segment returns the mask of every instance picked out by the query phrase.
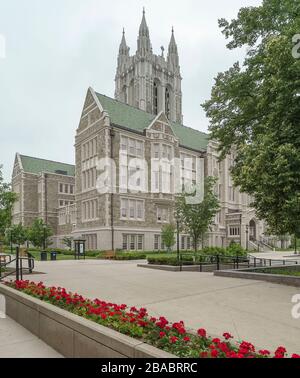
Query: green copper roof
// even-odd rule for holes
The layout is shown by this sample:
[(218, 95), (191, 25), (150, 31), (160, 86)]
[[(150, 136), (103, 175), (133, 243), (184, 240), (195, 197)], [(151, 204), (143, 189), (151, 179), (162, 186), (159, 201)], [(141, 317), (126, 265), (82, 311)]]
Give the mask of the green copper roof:
[(50, 173), (56, 173), (58, 174), (64, 172), (69, 176), (75, 176), (75, 167), (76, 166), (63, 163), (46, 160), (27, 156), (21, 155), (20, 156), (24, 171), (28, 173), (39, 174), (43, 172)]
[[(130, 129), (139, 132), (143, 132), (151, 123), (156, 117), (156, 116), (106, 96), (101, 94), (96, 93), (97, 96), (103, 108), (109, 115), (112, 123), (116, 125)], [(209, 139), (209, 135), (194, 129), (175, 123), (171, 123), (174, 134), (180, 139), (180, 145), (189, 148), (200, 151), (207, 149)]]

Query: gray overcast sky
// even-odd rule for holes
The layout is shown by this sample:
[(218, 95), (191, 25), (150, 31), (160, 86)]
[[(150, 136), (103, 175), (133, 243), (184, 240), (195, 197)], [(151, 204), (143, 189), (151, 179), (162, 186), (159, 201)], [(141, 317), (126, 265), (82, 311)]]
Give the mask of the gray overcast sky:
[(260, 4), (262, 0), (188, 0), (184, 1), (164, 0), (25, 0), (0, 0), (0, 35), (4, 36), (6, 41), (6, 59), (0, 59), (0, 164), (4, 164), (4, 173), (6, 181), (10, 179), (15, 152), (74, 164), (74, 136), (79, 120), (87, 87), (92, 86), (96, 91), (114, 97), (114, 79), (119, 45), (123, 26), (125, 27), (127, 42), (131, 48), (131, 53), (135, 53), (138, 30), (142, 15), (142, 6), (146, 7), (146, 16), (155, 53), (160, 53), (160, 46), (167, 48), (170, 39), (172, 24), (175, 29), (175, 35), (179, 50), (183, 82), (183, 102), (184, 124), (203, 131), (207, 131), (208, 123), (200, 104), (210, 97), (210, 93), (214, 78), (218, 72), (228, 69), (235, 61), (243, 59), (244, 51), (230, 51), (226, 49), (226, 41), (219, 29), (217, 20), (222, 17), (229, 19), (235, 18), (240, 7)]

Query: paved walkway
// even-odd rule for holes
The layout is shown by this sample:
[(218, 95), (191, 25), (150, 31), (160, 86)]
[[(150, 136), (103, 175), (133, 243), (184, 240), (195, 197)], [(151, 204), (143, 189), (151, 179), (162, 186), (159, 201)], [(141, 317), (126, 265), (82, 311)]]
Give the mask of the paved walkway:
[(57, 358), (62, 356), (55, 351), (46, 344), (10, 318), (2, 319), (0, 317), (0, 358)]
[(49, 285), (63, 286), (72, 291), (76, 291), (90, 298), (99, 298), (117, 303), (146, 307), (153, 316), (164, 315), (172, 321), (184, 320), (188, 327), (196, 329), (200, 327), (206, 328), (211, 335), (221, 335), (226, 331), (230, 332), (238, 339), (243, 339), (253, 342), (256, 346), (273, 349), (280, 345), (285, 345), (290, 353), (300, 353), (300, 320), (293, 319), (291, 315), (292, 305), (292, 297), (300, 292), (300, 288), (291, 287), (264, 282), (221, 277), (215, 277), (210, 273), (184, 272), (169, 272), (137, 268), (137, 262), (118, 262), (89, 260), (80, 261), (36, 262), (36, 270), (47, 274), (30, 276), (35, 281), (42, 281)]

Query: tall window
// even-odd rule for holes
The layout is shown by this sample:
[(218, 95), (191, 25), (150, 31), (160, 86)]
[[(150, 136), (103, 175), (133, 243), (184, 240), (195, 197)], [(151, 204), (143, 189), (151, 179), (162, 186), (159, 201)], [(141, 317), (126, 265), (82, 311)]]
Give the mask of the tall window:
[(122, 221), (123, 220), (133, 220), (142, 221), (144, 220), (145, 208), (145, 202), (142, 200), (138, 200), (122, 198), (121, 201), (121, 207), (120, 212)]
[(133, 251), (137, 250), (139, 251), (143, 250), (144, 244), (144, 235), (127, 234), (123, 234), (123, 238), (122, 245), (123, 250), (129, 250)]
[(127, 93), (127, 89), (126, 84), (123, 88), (122, 93), (123, 91), (123, 99), (124, 103), (126, 103), (127, 105), (128, 100)]
[(154, 82), (153, 91), (153, 110), (154, 114), (158, 115), (158, 86), (157, 82)]
[(171, 111), (170, 106), (170, 90), (167, 86), (165, 93), (165, 112), (168, 119), (170, 119), (170, 109)]

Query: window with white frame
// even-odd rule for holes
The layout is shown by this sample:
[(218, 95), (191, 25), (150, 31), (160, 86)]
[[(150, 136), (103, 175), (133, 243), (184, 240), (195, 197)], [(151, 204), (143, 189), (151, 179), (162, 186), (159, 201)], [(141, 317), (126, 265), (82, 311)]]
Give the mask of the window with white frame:
[(144, 249), (144, 235), (140, 234), (123, 234), (122, 247), (123, 250), (126, 251), (130, 250), (131, 251), (140, 251)]
[(96, 188), (97, 172), (97, 168), (95, 167), (93, 167), (82, 172), (82, 187), (83, 191), (91, 190)]
[(58, 186), (60, 195), (61, 194), (74, 194), (74, 185), (72, 184), (59, 183)]
[(96, 199), (92, 199), (94, 200), (83, 201), (82, 204), (82, 218), (83, 222), (92, 221), (98, 219), (98, 200)]
[(185, 236), (181, 236), (181, 250), (184, 250), (185, 248), (185, 243), (186, 237)]
[(97, 137), (94, 138), (84, 143), (83, 143), (81, 147), (81, 158), (82, 162), (85, 162), (97, 156)]
[(169, 209), (165, 207), (157, 207), (157, 222), (162, 223), (168, 223), (169, 221)]
[(187, 250), (190, 250), (191, 248), (191, 239), (188, 235), (187, 240)]
[(123, 220), (134, 220), (143, 221), (144, 219), (144, 212), (145, 202), (142, 200), (133, 199), (125, 198), (121, 198), (121, 208), (120, 212), (122, 221)]
[(174, 171), (173, 163), (173, 159), (174, 155), (173, 146), (168, 145), (163, 143), (153, 143), (152, 146), (152, 155), (151, 178), (151, 188), (152, 192), (157, 193), (161, 192), (162, 193), (169, 194), (173, 193), (172, 187), (173, 183), (173, 169)]
[(71, 200), (67, 200), (59, 199), (58, 204), (59, 202), (59, 206), (57, 207), (61, 208), (64, 207), (71, 205), (73, 205), (75, 202)]
[(132, 138), (125, 136), (121, 136), (121, 143), (120, 141), (121, 152), (132, 157), (141, 158), (145, 157), (144, 156), (144, 142), (137, 139)]
[(232, 236), (240, 236), (240, 227), (238, 226), (230, 226), (229, 229), (229, 235)]
[(196, 164), (196, 157), (193, 155), (185, 153), (181, 153), (180, 155), (181, 163), (181, 178), (182, 186), (189, 185), (195, 185), (197, 181)]
[(155, 234), (154, 237), (154, 250), (164, 250), (165, 248), (165, 246), (161, 236), (161, 234)]
[(228, 189), (228, 197), (229, 201), (234, 202), (235, 200), (235, 188), (232, 186), (231, 185)]

